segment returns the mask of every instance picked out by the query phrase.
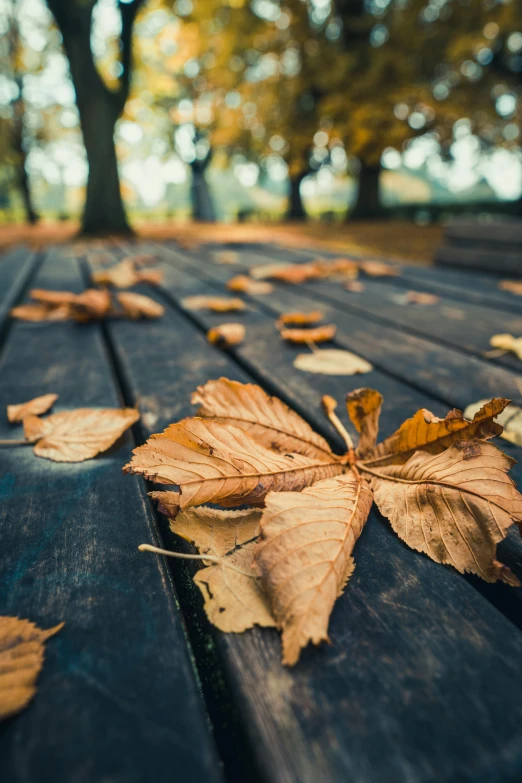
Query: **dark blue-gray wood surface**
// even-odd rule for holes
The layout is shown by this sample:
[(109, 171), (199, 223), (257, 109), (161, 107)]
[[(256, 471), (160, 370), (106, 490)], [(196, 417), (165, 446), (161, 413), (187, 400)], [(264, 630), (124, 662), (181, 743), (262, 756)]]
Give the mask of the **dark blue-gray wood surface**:
[[(49, 642), (36, 697), (27, 710), (0, 725), (0, 779), (6, 783), (61, 783), (141, 783), (148, 780), (221, 781), (220, 763), (197, 683), (192, 657), (170, 575), (161, 559), (141, 555), (136, 548), (143, 540), (157, 541), (156, 527), (143, 482), (124, 476), (120, 470), (129, 457), (134, 442), (130, 432), (105, 455), (81, 464), (63, 464), (37, 458), (30, 447), (0, 449), (0, 614), (26, 617), (46, 628), (65, 620), (65, 628)], [(36, 324), (13, 322), (0, 361), (0, 408), (50, 391), (61, 395), (54, 410), (91, 406), (120, 406), (122, 402), (99, 325)], [(58, 254), (48, 257), (33, 283), (40, 288), (80, 290), (85, 286), (76, 260)], [(21, 437), (21, 427), (8, 426), (4, 412), (0, 417), (0, 438)]]

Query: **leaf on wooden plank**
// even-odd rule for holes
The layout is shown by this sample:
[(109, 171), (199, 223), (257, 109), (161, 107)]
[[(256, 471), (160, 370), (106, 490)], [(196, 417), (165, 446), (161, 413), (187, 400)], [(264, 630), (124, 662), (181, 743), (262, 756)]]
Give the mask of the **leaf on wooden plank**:
[(125, 315), (130, 318), (136, 320), (142, 318), (151, 319), (155, 319), (164, 315), (165, 309), (161, 304), (150, 297), (132, 292), (121, 292), (115, 295), (118, 301), (123, 310)]
[(269, 278), (276, 273), (276, 275), (284, 270), (288, 269), (289, 264), (281, 262), (274, 262), (276, 263), (265, 264), (251, 267), (249, 271), (251, 277), (257, 280), (261, 280)]
[(131, 258), (124, 258), (123, 260), (112, 266), (107, 269), (96, 271), (92, 273), (92, 278), (94, 282), (100, 285), (105, 285), (123, 289), (130, 288), (138, 283), (139, 279), (134, 262)]
[(358, 262), (351, 259), (339, 258), (330, 260), (320, 259), (314, 262), (316, 277), (321, 278), (340, 277), (353, 280), (357, 278), (359, 270)]
[(439, 296), (431, 293), (425, 292), (420, 292), (411, 290), (406, 293), (406, 301), (409, 303), (421, 305), (432, 305), (437, 304), (440, 300)]
[(260, 267), (255, 267), (250, 271), (253, 278), (260, 279), (272, 279), (291, 284), (300, 284), (318, 276), (318, 271), (315, 264), (311, 263), (309, 264), (289, 264), (283, 265), (271, 264)]
[(362, 463), (358, 466), (365, 476), (370, 476), (377, 506), (382, 514), (389, 519), (395, 532), (412, 548), (425, 553), (436, 562), (453, 565), (460, 573), (472, 572), (489, 582), (501, 580), (513, 586), (521, 584), (510, 569), (496, 559), (496, 545), (504, 538), (513, 521), (522, 521), (522, 498), (507, 473), (514, 461), (490, 443), (480, 440), (455, 441), (446, 451), (434, 455), (419, 450), (403, 464), (381, 466), (369, 469)]
[(276, 323), (279, 326), (308, 326), (317, 324), (323, 317), (323, 311), (315, 310), (307, 313), (298, 311), (284, 313), (280, 315)]
[(501, 280), (498, 285), (499, 289), (509, 292), (516, 295), (522, 296), (522, 280)]
[(26, 402), (18, 404), (12, 404), (7, 406), (7, 417), (9, 422), (13, 423), (22, 422), (25, 417), (29, 415), (34, 415), (38, 416), (47, 412), (58, 398), (57, 394), (49, 393), (32, 399)]
[(377, 260), (368, 260), (359, 262), (359, 268), (364, 274), (370, 277), (396, 276), (400, 275), (400, 270), (396, 267), (384, 262)]
[(274, 289), (272, 284), (268, 282), (254, 279), (245, 275), (239, 275), (227, 281), (227, 288), (232, 291), (255, 295), (264, 295), (272, 293)]
[(382, 396), (378, 391), (367, 388), (360, 388), (348, 393), (346, 397), (347, 411), (350, 419), (360, 436), (358, 445), (356, 451), (357, 456), (363, 457), (367, 454), (372, 452), (375, 446), (377, 440), (379, 425), (379, 421), (383, 400)]
[(175, 519), (180, 509), (180, 493), (175, 491), (153, 491), (148, 493), (151, 498), (158, 503), (158, 511), (171, 519)]
[(337, 328), (335, 325), (324, 325), (306, 329), (292, 328), (284, 328), (280, 330), (280, 334), (283, 339), (294, 344), (319, 343), (332, 340), (335, 335)]
[(403, 463), (419, 449), (433, 454), (438, 453), (449, 447), (455, 442), (474, 438), (489, 439), (501, 434), (502, 426), (495, 422), (496, 417), (505, 409), (509, 402), (507, 398), (494, 398), (483, 405), (476, 413), (472, 421), (468, 421), (458, 409), (450, 410), (444, 419), (438, 418), (426, 409), (419, 409), (413, 417), (405, 421), (398, 430), (378, 445), (370, 456), (368, 464), (375, 465)]
[(522, 360), (522, 337), (517, 338), (510, 334), (498, 334), (491, 337), (490, 341), (490, 345), (495, 348), (507, 352), (513, 352), (518, 358)]
[[(502, 432), (498, 433), (502, 438), (517, 445), (522, 446), (522, 408), (511, 403), (495, 417), (499, 425), (503, 428)], [(464, 417), (469, 420), (476, 415), (484, 405), (488, 404), (488, 400), (482, 400), (478, 402), (468, 405), (464, 412)]]
[(110, 448), (124, 432), (141, 417), (138, 411), (132, 408), (118, 409), (109, 408), (103, 409), (81, 408), (54, 414), (44, 419), (31, 415), (24, 418), (24, 432), (26, 439), (32, 442), (36, 441), (33, 452), (38, 456), (59, 462), (81, 462), (92, 458)]
[(317, 644), (328, 639), (328, 623), (335, 601), (342, 592), (354, 569), (352, 551), (368, 517), (372, 502), (372, 492), (367, 482), (353, 471), (345, 475), (319, 482), (299, 493), (271, 492), (266, 496), (266, 507), (261, 518), (261, 539), (255, 559), (261, 573), (262, 582), (271, 601), (272, 611), (282, 633), (283, 651), (283, 664), (294, 665), (299, 658), (301, 649), (310, 642)]
[(245, 303), (240, 298), (234, 298), (214, 296), (197, 295), (195, 296), (187, 297), (182, 300), (182, 305), (190, 310), (208, 310), (216, 312), (227, 312), (238, 311), (246, 309)]
[(234, 265), (239, 263), (239, 254), (235, 251), (219, 251), (214, 253), (214, 259), (216, 263), (224, 265)]
[(329, 462), (335, 458), (326, 440), (316, 433), (305, 420), (278, 398), (269, 396), (261, 387), (253, 384), (244, 384), (221, 377), (197, 388), (191, 399), (192, 404), (199, 404), (198, 416), (215, 420), (225, 425), (229, 424), (242, 429), (265, 447), (284, 453), (295, 453)]
[(297, 369), (306, 372), (328, 375), (350, 375), (369, 372), (373, 369), (372, 365), (362, 358), (350, 352), (339, 349), (325, 349), (306, 354), (300, 354), (294, 359), (293, 366)]
[(239, 323), (225, 323), (211, 328), (207, 333), (207, 338), (210, 343), (224, 348), (240, 344), (244, 340), (246, 331), (244, 325)]
[(365, 291), (365, 284), (358, 280), (353, 280), (346, 283), (345, 287), (346, 291), (358, 293)]
[(19, 320), (33, 322), (44, 322), (63, 321), (71, 319), (71, 309), (70, 305), (51, 306), (37, 302), (20, 305), (15, 307), (10, 310), (11, 317)]
[(161, 285), (164, 281), (164, 274), (162, 270), (158, 269), (141, 269), (136, 271), (138, 282), (145, 283), (153, 285)]
[(181, 494), (180, 503), (181, 509), (210, 502), (230, 507), (246, 504), (261, 505), (267, 492), (287, 490), (297, 492), (321, 479), (339, 474), (343, 469), (337, 457), (332, 456), (330, 462), (293, 453), (283, 454), (267, 449), (241, 428), (202, 418), (190, 418), (169, 426), (163, 433), (154, 435), (143, 445), (134, 450), (131, 462), (123, 468), (125, 472), (138, 474), (158, 483), (179, 485)]
[(15, 617), (0, 616), (0, 721), (14, 715), (26, 708), (36, 693), (36, 682), (43, 665), (46, 641), (61, 630), (63, 623), (47, 630), (40, 629), (33, 622)]

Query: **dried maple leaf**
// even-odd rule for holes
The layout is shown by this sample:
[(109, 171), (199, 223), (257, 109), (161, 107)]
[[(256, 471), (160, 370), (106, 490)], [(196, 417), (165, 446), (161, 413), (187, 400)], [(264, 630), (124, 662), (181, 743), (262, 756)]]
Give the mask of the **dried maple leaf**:
[(512, 293), (516, 295), (522, 295), (522, 280), (501, 280), (498, 285), (499, 289)]
[[(522, 446), (522, 408), (511, 403), (506, 408), (498, 413), (495, 418), (499, 425), (503, 428), (502, 432), (498, 433), (502, 438), (517, 445)], [(472, 419), (490, 401), (486, 400), (482, 400), (466, 407), (464, 414), (465, 419)]]
[(339, 349), (326, 349), (322, 350), (317, 350), (311, 353), (298, 355), (293, 362), (293, 366), (301, 371), (327, 375), (353, 375), (353, 374), (370, 372), (373, 368), (371, 364), (362, 358), (350, 352)]
[(309, 329), (289, 328), (284, 328), (280, 330), (280, 334), (283, 339), (295, 344), (318, 343), (324, 342), (332, 340), (335, 335), (337, 328), (335, 325), (324, 325)]
[(356, 452), (358, 456), (363, 457), (374, 450), (377, 441), (379, 420), (383, 399), (381, 394), (376, 390), (365, 388), (361, 388), (353, 391), (348, 394), (346, 400), (348, 416), (359, 434), (359, 441)]
[(32, 622), (14, 617), (0, 616), (0, 720), (10, 717), (24, 709), (36, 694), (36, 681), (43, 665), (46, 641), (61, 630), (63, 623), (47, 630), (41, 630)]
[(32, 399), (26, 402), (18, 404), (12, 404), (7, 406), (7, 417), (9, 422), (13, 423), (22, 422), (25, 417), (29, 415), (40, 415), (47, 412), (58, 398), (57, 394), (50, 393)]
[(354, 292), (359, 293), (365, 291), (365, 285), (361, 281), (356, 280), (350, 281), (345, 285), (345, 289), (350, 292)]
[(374, 466), (401, 463), (408, 459), (419, 449), (434, 454), (443, 451), (456, 442), (474, 438), (489, 439), (502, 433), (502, 427), (494, 421), (509, 403), (507, 398), (494, 398), (477, 411), (472, 421), (465, 419), (461, 410), (453, 409), (443, 418), (438, 418), (426, 409), (419, 409), (413, 417), (405, 421), (398, 430), (378, 445), (370, 456), (368, 464)]
[(216, 312), (229, 312), (242, 310), (246, 309), (246, 305), (241, 299), (215, 296), (196, 295), (196, 296), (187, 297), (182, 300), (182, 305), (191, 310), (208, 310)]
[(232, 291), (254, 295), (265, 295), (273, 292), (273, 285), (268, 282), (253, 279), (245, 275), (238, 275), (231, 279), (227, 283), (227, 288)]
[(54, 414), (44, 419), (31, 415), (24, 418), (24, 433), (27, 440), (35, 443), (34, 450), (35, 455), (59, 462), (80, 462), (94, 457), (110, 448), (123, 433), (127, 429), (138, 420), (140, 415), (138, 411), (130, 408), (120, 409), (99, 409), (81, 408)]
[(116, 298), (123, 310), (125, 315), (132, 319), (137, 320), (141, 318), (155, 319), (164, 315), (165, 309), (160, 303), (149, 297), (144, 295), (131, 292), (123, 292), (116, 294)]
[(122, 289), (130, 288), (139, 282), (139, 277), (137, 273), (133, 259), (126, 258), (118, 263), (107, 269), (96, 271), (92, 273), (92, 278), (94, 282), (100, 285), (106, 285)]
[(491, 337), (490, 342), (491, 346), (502, 351), (514, 353), (518, 358), (522, 360), (522, 337), (515, 338), (513, 335), (507, 334), (498, 334)]
[(211, 419), (225, 425), (229, 424), (242, 429), (265, 447), (284, 453), (294, 453), (329, 462), (333, 459), (332, 451), (326, 440), (314, 431), (306, 421), (277, 397), (271, 397), (259, 386), (252, 384), (244, 384), (224, 378), (207, 382), (204, 386), (199, 386), (192, 396), (191, 403), (201, 405), (197, 412), (198, 416)]
[(143, 445), (134, 450), (131, 462), (123, 468), (125, 472), (139, 474), (153, 481), (164, 484), (174, 484), (180, 487), (180, 508), (195, 506), (210, 502), (229, 507), (245, 504), (260, 505), (268, 491), (288, 490), (297, 492), (321, 479), (341, 473), (343, 469), (338, 457), (332, 455), (330, 462), (297, 454), (283, 454), (267, 449), (242, 429), (235, 426), (201, 418), (190, 418), (168, 427), (163, 433), (154, 435)]
[(207, 333), (207, 338), (210, 343), (217, 345), (220, 347), (228, 347), (240, 344), (244, 339), (246, 331), (244, 325), (239, 323), (225, 323), (209, 329)]
[(354, 569), (352, 550), (366, 522), (372, 503), (372, 493), (368, 484), (360, 476), (352, 473), (321, 481), (299, 493), (289, 492), (270, 492), (266, 498), (266, 506), (261, 519), (261, 540), (255, 559), (260, 570), (263, 584), (271, 600), (272, 611), (282, 633), (283, 651), (283, 662), (291, 666), (297, 662), (301, 649), (310, 641), (316, 644), (328, 639), (327, 629), (330, 615), (336, 600), (343, 590)]
[(317, 324), (323, 317), (323, 312), (316, 310), (306, 313), (298, 311), (285, 313), (281, 314), (276, 322), (278, 326), (304, 326)]
[(204, 598), (204, 608), (210, 621), (223, 632), (242, 632), (256, 625), (270, 627), (275, 625), (268, 600), (257, 571), (253, 565), (253, 557), (258, 538), (261, 512), (255, 509), (224, 511), (203, 507), (183, 511), (170, 524), (171, 530), (196, 546), (205, 561), (211, 563), (208, 557), (214, 558), (219, 562), (199, 570), (194, 577), (194, 581), (198, 586)]
[(392, 276), (397, 276), (401, 273), (396, 267), (378, 260), (367, 260), (359, 262), (359, 267), (366, 275), (371, 277)]
[(434, 294), (425, 292), (420, 292), (411, 290), (406, 293), (406, 301), (409, 303), (421, 305), (432, 305), (436, 304), (440, 301), (440, 297)]
[(370, 475), (376, 503), (382, 514), (388, 518), (395, 532), (412, 548), (425, 553), (437, 562), (450, 564), (462, 573), (469, 572), (477, 574), (490, 583), (499, 579), (513, 586), (521, 584), (508, 567), (496, 560), (496, 546), (506, 535), (514, 520), (522, 522), (522, 498), (507, 473), (514, 461), (490, 443), (474, 439), (456, 442), (444, 451), (434, 455), (419, 450), (402, 465), (381, 465), (378, 469), (359, 466), (365, 475)]

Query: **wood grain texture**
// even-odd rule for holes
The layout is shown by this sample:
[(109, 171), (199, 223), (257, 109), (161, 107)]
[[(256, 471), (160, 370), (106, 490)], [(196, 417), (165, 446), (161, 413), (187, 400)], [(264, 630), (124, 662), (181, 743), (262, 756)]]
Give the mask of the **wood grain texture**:
[[(29, 617), (45, 628), (62, 620), (67, 625), (48, 649), (37, 696), (27, 712), (3, 725), (0, 737), (0, 764), (5, 781), (108, 781), (134, 783), (165, 778), (174, 766), (179, 780), (222, 781), (219, 762), (206, 720), (170, 575), (160, 559), (144, 557), (136, 548), (144, 540), (157, 540), (155, 524), (142, 481), (125, 477), (120, 470), (134, 446), (129, 432), (107, 454), (85, 463), (69, 465), (38, 459), (27, 446), (0, 452), (0, 528), (3, 534), (0, 555), (0, 613)], [(27, 398), (51, 389), (61, 395), (56, 410), (81, 406), (119, 406), (121, 402), (98, 325), (15, 323), (0, 360), (0, 406), (16, 397)], [(36, 280), (39, 287), (82, 290), (84, 286), (75, 260), (49, 256)], [(1, 437), (14, 437), (1, 416)]]
[[(522, 645), (522, 635), (459, 575), (407, 550), (374, 511), (355, 550), (356, 569), (349, 588), (336, 605), (330, 627), (334, 645), (306, 651), (298, 667), (290, 672), (281, 668), (279, 642), (274, 632), (254, 630), (241, 636), (211, 634), (226, 665), (234, 697), (255, 744), (257, 760), (267, 781), (407, 780), (420, 781), (469, 779), (469, 774), (506, 782), (522, 774), (522, 753), (517, 743), (521, 710), (515, 689), (522, 683), (517, 661)], [(206, 284), (194, 277), (202, 272), (172, 258), (162, 266), (166, 276), (165, 288), (177, 308), (150, 326), (159, 342), (147, 340), (140, 346), (135, 324), (115, 323), (109, 329), (130, 394), (153, 413), (149, 432), (159, 431), (174, 419), (192, 412), (188, 401), (195, 386), (221, 373), (243, 381), (254, 375), (270, 393), (278, 393), (340, 449), (341, 445), (320, 412), (319, 399), (326, 391), (340, 399), (361, 380), (306, 376), (291, 367), (292, 358), (300, 349), (285, 344), (276, 336), (273, 299), (268, 302), (273, 314), (251, 307), (240, 316), (247, 329), (246, 342), (224, 355), (203, 342), (203, 332), (220, 318), (207, 313), (179, 314), (180, 299), (193, 294), (222, 292), (218, 284)], [(364, 378), (385, 394), (384, 435), (389, 434), (407, 414), (426, 403), (439, 415), (444, 410), (440, 404), (382, 371), (375, 370)], [(285, 288), (284, 309), (294, 309)], [(169, 347), (169, 362), (163, 362), (164, 348)], [(152, 378), (143, 359), (144, 352), (152, 369)]]

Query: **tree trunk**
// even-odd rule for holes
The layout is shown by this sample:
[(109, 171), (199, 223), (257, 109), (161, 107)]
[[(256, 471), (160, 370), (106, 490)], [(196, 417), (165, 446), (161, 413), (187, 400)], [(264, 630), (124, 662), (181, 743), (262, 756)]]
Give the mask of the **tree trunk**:
[(302, 182), (306, 175), (307, 174), (302, 173), (298, 175), (290, 177), (289, 183), (290, 187), (289, 197), (287, 211), (285, 216), (287, 220), (303, 221), (307, 219), (307, 214), (301, 197), (300, 188)]
[(359, 178), (359, 183), (357, 199), (354, 208), (348, 211), (347, 220), (362, 219), (374, 219), (384, 217), (385, 213), (380, 201), (379, 184), (381, 169), (381, 165), (369, 166), (362, 163)]
[(125, 104), (126, 90), (111, 92), (106, 86), (96, 68), (90, 45), (92, 5), (71, 4), (68, 8), (62, 3), (49, 1), (62, 35), (64, 47), (67, 54), (79, 112), (82, 132), (89, 168), (86, 194), (81, 233), (88, 235), (131, 234), (132, 230), (128, 224), (121, 195), (114, 139), (115, 124)]
[(205, 176), (205, 170), (206, 166), (202, 167), (199, 165), (192, 165), (192, 181), (191, 188), (192, 216), (195, 221), (204, 222), (216, 222), (216, 214), (209, 186)]

